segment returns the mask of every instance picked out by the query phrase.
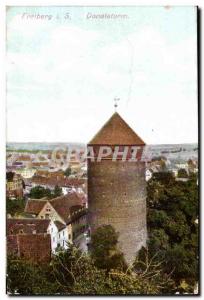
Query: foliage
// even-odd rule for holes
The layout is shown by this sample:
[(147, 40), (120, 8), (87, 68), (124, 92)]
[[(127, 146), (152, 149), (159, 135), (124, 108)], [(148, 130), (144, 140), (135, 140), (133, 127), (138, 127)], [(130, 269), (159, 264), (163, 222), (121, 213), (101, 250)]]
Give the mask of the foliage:
[(69, 167), (64, 171), (64, 175), (67, 177), (69, 177), (71, 174), (71, 168)]
[(136, 273), (142, 274), (143, 277), (147, 279), (148, 278), (152, 285), (156, 287), (160, 286), (159, 287), (162, 294), (174, 294), (176, 290), (175, 284), (171, 277), (171, 272), (167, 273), (164, 272), (164, 269), (165, 261), (160, 260), (158, 261), (157, 257), (157, 253), (156, 253), (152, 256), (151, 257), (147, 248), (142, 247), (137, 256), (133, 265), (133, 267)]
[(11, 215), (12, 216), (16, 216), (24, 212), (25, 202), (26, 201), (22, 198), (20, 198), (13, 200), (12, 200), (8, 198), (6, 200), (6, 213)]
[(47, 188), (45, 188), (41, 186), (35, 186), (37, 187), (33, 187), (30, 192), (30, 198), (36, 199), (40, 199), (44, 197), (51, 198), (51, 190)]
[(58, 292), (58, 286), (54, 278), (52, 273), (52, 269), (50, 265), (44, 265), (34, 264), (28, 261), (11, 256), (7, 257), (7, 291), (9, 294), (32, 295), (44, 295), (42, 294), (49, 295)]
[(57, 185), (56, 185), (54, 189), (53, 196), (54, 197), (58, 197), (62, 195), (62, 188)]
[(186, 170), (182, 168), (183, 169), (179, 169), (178, 172), (178, 173), (177, 177), (180, 178), (188, 178), (188, 174)]
[(11, 152), (24, 153), (36, 153), (34, 154), (40, 153), (44, 153), (46, 154), (50, 152), (50, 150), (36, 149), (34, 150), (33, 148), (32, 150), (26, 149), (15, 149), (7, 148), (6, 151), (7, 153)]
[(150, 273), (148, 269), (138, 272), (132, 269), (129, 269), (125, 271), (119, 270), (112, 270), (107, 273), (107, 271), (96, 267), (91, 257), (70, 245), (66, 251), (60, 253), (53, 258), (49, 264), (45, 265), (33, 264), (18, 258), (9, 258), (7, 265), (7, 290), (10, 294), (33, 295), (107, 295), (125, 295), (158, 294), (162, 292), (163, 287), (167, 285), (168, 280), (158, 277), (160, 273), (159, 267), (158, 266), (156, 272), (152, 269)]
[(95, 231), (91, 236), (91, 254), (94, 262), (97, 267), (109, 271), (112, 269), (119, 269), (124, 270), (127, 268), (123, 255), (124, 254), (117, 249), (118, 239), (118, 233), (116, 233), (114, 228), (110, 225), (104, 225), (99, 227), (95, 230)]
[(48, 197), (46, 198), (51, 199), (62, 195), (62, 188), (56, 185), (54, 189), (54, 191), (52, 191), (48, 188), (45, 188), (41, 186), (37, 186), (32, 188), (30, 192), (30, 198), (36, 199), (40, 199), (44, 197)]
[(159, 173), (154, 175), (148, 183), (147, 192), (148, 192), (147, 199), (148, 214), (147, 215), (149, 238), (148, 244), (150, 256), (154, 256), (157, 252), (157, 260), (166, 262), (163, 266), (163, 273), (167, 274), (173, 271), (172, 275), (175, 285), (180, 292), (185, 292), (192, 293), (196, 282), (198, 281), (198, 224), (195, 222), (198, 217), (198, 194), (197, 177), (195, 174), (191, 174), (187, 182), (176, 181), (171, 173)]

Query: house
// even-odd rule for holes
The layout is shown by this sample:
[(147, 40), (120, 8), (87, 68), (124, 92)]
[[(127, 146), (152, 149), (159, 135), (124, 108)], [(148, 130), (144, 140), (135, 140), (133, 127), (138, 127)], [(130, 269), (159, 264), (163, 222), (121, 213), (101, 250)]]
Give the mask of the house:
[(32, 178), (36, 172), (36, 169), (32, 168), (24, 167), (26, 168), (20, 168), (15, 171), (15, 173), (20, 175), (24, 178)]
[(198, 161), (193, 159), (189, 159), (188, 162), (188, 169), (189, 173), (197, 173), (198, 171)]
[(39, 185), (45, 188), (50, 188), (48, 189), (54, 190), (55, 186), (58, 186), (62, 188), (62, 191), (64, 195), (74, 192), (80, 193), (84, 193), (86, 190), (86, 180), (81, 178), (68, 178), (57, 175), (57, 176), (52, 175), (46, 176), (42, 176), (36, 175), (32, 177), (32, 187), (39, 186)]
[(7, 197), (12, 198), (18, 198), (23, 197), (23, 190), (25, 186), (22, 178), (20, 175), (13, 172), (7, 172), (6, 175), (6, 193)]
[(49, 162), (47, 161), (33, 161), (32, 163), (32, 167), (43, 167), (41, 166), (45, 167), (48, 167), (49, 166)]
[(8, 218), (7, 220), (6, 229), (7, 231), (7, 235), (28, 234), (38, 234), (47, 233), (47, 230), (50, 223), (50, 220), (41, 220), (33, 218), (20, 219), (18, 218)]
[(35, 262), (48, 262), (51, 257), (51, 237), (48, 231), (48, 227), (50, 222), (49, 220), (27, 219), (7, 219), (7, 250), (8, 254), (13, 254), (26, 259), (31, 260)]
[[(15, 238), (11, 236), (25, 235), (29, 237), (33, 235), (50, 235), (50, 247), (48, 247), (52, 253), (56, 253), (58, 247), (66, 249), (68, 248), (68, 244), (73, 242), (72, 238), (72, 233), (70, 225), (67, 229), (67, 225), (58, 221), (54, 221), (47, 219), (27, 218), (23, 219), (7, 218), (7, 237), (9, 237), (9, 242), (15, 241), (18, 242), (20, 238)], [(12, 251), (10, 248), (10, 254)], [(34, 244), (34, 238), (33, 241)]]
[(149, 181), (152, 177), (152, 173), (150, 169), (147, 169), (145, 173), (146, 182), (147, 181)]
[(16, 161), (17, 162), (21, 163), (23, 167), (30, 167), (32, 163), (32, 161), (30, 155), (26, 155), (26, 154), (24, 155), (19, 155)]
[(65, 248), (67, 247), (67, 243), (73, 243), (82, 250), (86, 250), (85, 239), (84, 233), (86, 232), (87, 228), (87, 221), (86, 217), (87, 213), (87, 209), (85, 205), (84, 198), (79, 196), (77, 193), (73, 193), (63, 196), (62, 196), (49, 200), (45, 198), (41, 199), (30, 199), (28, 200), (25, 208), (25, 212), (34, 215), (37, 219), (46, 220), (51, 220), (52, 222), (50, 225), (49, 233), (51, 234), (52, 242), (52, 247), (53, 253), (58, 246)]
[(67, 229), (66, 225), (58, 221), (52, 221), (51, 219), (48, 229), (48, 231), (51, 237), (51, 243), (52, 253), (56, 253), (58, 249), (67, 249), (69, 243), (72, 243), (72, 236), (71, 231), (67, 230), (71, 228), (68, 227)]
[(51, 246), (50, 235), (48, 234), (18, 234), (16, 235), (8, 235), (7, 238), (7, 253), (11, 255), (16, 255), (22, 258), (24, 258), (31, 261), (40, 263), (49, 262), (51, 257)]
[(6, 158), (6, 164), (8, 167), (12, 167), (13, 163), (15, 163), (18, 157), (17, 153), (9, 153)]
[(188, 168), (188, 164), (186, 163), (178, 163), (174, 165), (177, 167), (175, 168), (180, 169), (185, 169), (187, 172)]
[(37, 176), (41, 177), (40, 176), (48, 178), (56, 178), (58, 181), (60, 178), (64, 178), (64, 172), (61, 170), (52, 169), (46, 170), (42, 170), (40, 169), (36, 171), (36, 176)]

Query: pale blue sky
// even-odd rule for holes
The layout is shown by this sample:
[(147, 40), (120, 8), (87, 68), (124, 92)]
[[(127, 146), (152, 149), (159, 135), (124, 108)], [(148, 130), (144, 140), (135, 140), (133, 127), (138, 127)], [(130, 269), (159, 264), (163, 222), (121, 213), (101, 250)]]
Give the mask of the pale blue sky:
[[(147, 144), (197, 142), (197, 79), (196, 36), (196, 7), (187, 7), (32, 7), (10, 7), (7, 12), (7, 141), (27, 142), (31, 141), (88, 142), (113, 112), (113, 100), (115, 96), (120, 98), (118, 111), (138, 134), (144, 139)], [(123, 19), (93, 19), (86, 16), (105, 13), (112, 14), (124, 14), (128, 16)], [(51, 20), (30, 19), (32, 14), (51, 15)], [(68, 12), (71, 19), (64, 19)]]

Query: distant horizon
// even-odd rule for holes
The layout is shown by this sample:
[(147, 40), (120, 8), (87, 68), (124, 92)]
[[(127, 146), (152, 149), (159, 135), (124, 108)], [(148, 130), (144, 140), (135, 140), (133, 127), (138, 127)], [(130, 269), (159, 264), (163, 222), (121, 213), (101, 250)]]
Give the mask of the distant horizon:
[[(11, 141), (5, 143), (7, 144), (11, 143), (16, 144), (35, 144), (33, 143), (40, 144), (70, 144), (68, 143), (73, 144), (81, 144), (86, 145), (89, 143), (77, 142), (60, 142), (56, 141), (58, 142), (53, 141), (52, 143), (52, 141), (46, 142), (38, 142), (36, 141), (32, 142), (34, 141), (28, 142), (9, 142)], [(159, 143), (149, 144), (145, 144), (145, 146), (158, 145), (185, 145), (185, 144), (187, 145), (198, 144), (198, 142), (191, 142), (185, 143), (185, 142), (183, 143)]]

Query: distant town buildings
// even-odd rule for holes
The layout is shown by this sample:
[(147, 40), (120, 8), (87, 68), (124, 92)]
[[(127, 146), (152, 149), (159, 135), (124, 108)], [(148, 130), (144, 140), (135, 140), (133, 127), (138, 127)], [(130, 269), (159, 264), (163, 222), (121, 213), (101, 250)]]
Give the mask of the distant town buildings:
[(24, 178), (32, 178), (36, 172), (36, 169), (32, 168), (24, 167), (26, 168), (19, 168), (15, 170), (15, 173), (20, 175)]
[(7, 197), (14, 198), (19, 198), (23, 197), (23, 194), (24, 184), (23, 180), (21, 176), (13, 172), (7, 172), (6, 175), (6, 191)]

